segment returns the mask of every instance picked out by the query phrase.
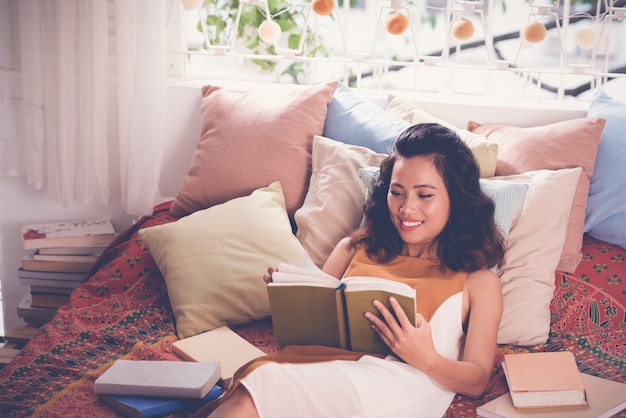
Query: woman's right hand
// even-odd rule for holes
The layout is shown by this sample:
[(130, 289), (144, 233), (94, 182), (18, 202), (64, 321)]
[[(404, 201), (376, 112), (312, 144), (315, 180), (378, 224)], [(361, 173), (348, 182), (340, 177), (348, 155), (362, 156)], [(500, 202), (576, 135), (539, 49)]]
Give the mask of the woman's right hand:
[(271, 266), (267, 268), (267, 275), (266, 273), (263, 277), (263, 279), (267, 285), (273, 281), (272, 276), (273, 273), (277, 271), (277, 270), (275, 267)]

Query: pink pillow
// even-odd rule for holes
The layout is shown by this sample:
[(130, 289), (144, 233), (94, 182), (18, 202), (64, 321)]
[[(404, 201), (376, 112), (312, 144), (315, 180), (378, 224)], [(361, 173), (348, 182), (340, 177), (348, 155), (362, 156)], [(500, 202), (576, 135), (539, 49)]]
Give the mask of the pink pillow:
[(485, 136), (490, 140), (498, 143), (499, 149), (495, 175), (506, 176), (533, 170), (546, 169), (554, 170), (568, 168), (581, 167), (583, 171), (579, 179), (573, 201), (568, 223), (566, 237), (557, 271), (574, 272), (582, 257), (581, 253), (585, 216), (591, 177), (593, 173), (597, 150), (606, 120), (600, 117), (587, 117), (541, 126), (526, 128), (506, 125), (490, 124), (480, 124), (470, 121), (467, 128), (471, 131)]
[(218, 86), (206, 86), (202, 88), (200, 137), (187, 174), (170, 209), (172, 216), (180, 217), (251, 193), (255, 190), (277, 180), (282, 184), (288, 213), (292, 219), (295, 211), (302, 205), (308, 187), (313, 137), (322, 133), (328, 105), (337, 87), (337, 82), (333, 81), (295, 90), (269, 90), (249, 92), (232, 91)]

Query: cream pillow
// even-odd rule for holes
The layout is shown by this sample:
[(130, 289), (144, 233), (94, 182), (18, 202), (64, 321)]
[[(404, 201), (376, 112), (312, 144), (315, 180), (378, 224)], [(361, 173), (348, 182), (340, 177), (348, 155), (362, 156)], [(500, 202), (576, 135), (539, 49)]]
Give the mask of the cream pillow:
[(179, 338), (185, 338), (224, 325), (236, 325), (269, 316), (270, 311), (266, 288), (262, 278), (268, 267), (283, 262), (297, 265), (305, 252), (292, 232), (281, 184), (276, 181), (245, 196), (196, 212), (173, 223), (142, 229), (139, 233), (165, 279), (172, 308), (176, 321), (176, 330)]
[(317, 135), (313, 140), (312, 161), (312, 171), (309, 188), (302, 207), (296, 211), (294, 216), (297, 227), (297, 237), (316, 265), (321, 267), (337, 242), (358, 228), (363, 217), (366, 187), (359, 177), (359, 169), (364, 167), (378, 166), (387, 154), (376, 153), (368, 148), (355, 145), (350, 145)]
[(425, 123), (438, 123), (455, 131), (470, 148), (480, 168), (480, 176), (484, 178), (491, 177), (495, 175), (498, 150), (498, 144), (489, 141), (483, 136), (475, 134), (465, 129), (461, 129), (434, 116), (421, 109), (417, 106), (405, 100), (393, 95), (389, 95), (386, 111), (403, 119), (412, 124)]
[(546, 343), (550, 327), (550, 305), (554, 292), (556, 270), (564, 243), (572, 203), (582, 168), (554, 170), (537, 170), (509, 176), (493, 177), (504, 181), (528, 184), (529, 186), (523, 206), (506, 239), (507, 246), (503, 262), (498, 271), (502, 285), (504, 304), (503, 315), (498, 334), (498, 344), (532, 345)]

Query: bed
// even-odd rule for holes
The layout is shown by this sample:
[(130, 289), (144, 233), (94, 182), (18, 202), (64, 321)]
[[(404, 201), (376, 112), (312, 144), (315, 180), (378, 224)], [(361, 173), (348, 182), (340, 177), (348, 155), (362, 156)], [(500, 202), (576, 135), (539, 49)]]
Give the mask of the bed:
[[(86, 280), (74, 290), (69, 303), (59, 309), (54, 319), (41, 327), (38, 333), (0, 373), (0, 416), (80, 416), (115, 417), (118, 413), (102, 404), (93, 390), (93, 381), (117, 359), (152, 360), (179, 360), (170, 347), (175, 340), (200, 331), (197, 324), (190, 324), (181, 312), (181, 302), (171, 283), (172, 266), (164, 263), (162, 251), (171, 252), (171, 248), (146, 243), (144, 231), (176, 225), (198, 212), (192, 206), (217, 207), (237, 199), (223, 194), (210, 203), (181, 199), (185, 183), (176, 198), (156, 205), (152, 214), (141, 218), (132, 226), (121, 233), (102, 255), (88, 274)], [(545, 314), (547, 341), (533, 344), (533, 340), (499, 344), (493, 374), (485, 395), (478, 400), (457, 395), (447, 413), (448, 417), (474, 416), (476, 407), (505, 393), (507, 388), (500, 363), (505, 353), (565, 350), (572, 351), (582, 372), (626, 383), (626, 249), (582, 232), (579, 237), (581, 258), (572, 272), (556, 269), (557, 259), (550, 274), (549, 299)], [(284, 208), (286, 229), (300, 242), (307, 241), (295, 228), (304, 225), (303, 218), (313, 223), (317, 215), (312, 211), (299, 214), (298, 210), (311, 206), (311, 188), (319, 196), (325, 194), (319, 178), (322, 168), (315, 165), (321, 153), (314, 150), (312, 166), (306, 169), (306, 191), (290, 200), (287, 180), (283, 185), (285, 199)], [(237, 333), (266, 353), (278, 350), (273, 334), (271, 319), (265, 310), (242, 312), (237, 320), (227, 319)], [(327, 129), (330, 122), (325, 109), (316, 133), (341, 136)], [(214, 233), (221, 227), (219, 217), (212, 220), (208, 245), (216, 246)], [(325, 90), (324, 106), (338, 97), (335, 83), (330, 90)], [(532, 320), (533, 301), (526, 299), (520, 308)], [(518, 239), (514, 231), (521, 218), (518, 213), (511, 221), (509, 239)], [(372, 150), (365, 165), (374, 166), (381, 154)], [(565, 247), (567, 227), (559, 229), (559, 249)], [(345, 216), (331, 217), (324, 213), (324, 222), (333, 226)], [(216, 115), (216, 109), (211, 109), (211, 120), (229, 119), (227, 114)], [(250, 190), (234, 192), (232, 183), (226, 192), (236, 193), (245, 198)], [(203, 117), (201, 132), (214, 130)], [(307, 250), (318, 256), (324, 253), (312, 244)], [(313, 114), (315, 103), (304, 101), (309, 114)], [(253, 177), (260, 182), (263, 174), (253, 169)], [(203, 101), (202, 113), (207, 115), (207, 106)], [(331, 191), (339, 187), (333, 178)], [(356, 214), (353, 221), (359, 223), (361, 214)], [(262, 242), (264, 247), (272, 246), (272, 242)], [(289, 101), (287, 107), (293, 110), (293, 101)], [(296, 176), (290, 166), (290, 179)], [(212, 148), (216, 154), (226, 151)], [(263, 150), (255, 149), (257, 158)], [(571, 206), (573, 189), (567, 207)], [(336, 125), (345, 127), (345, 120)], [(242, 104), (239, 96), (234, 103)]]

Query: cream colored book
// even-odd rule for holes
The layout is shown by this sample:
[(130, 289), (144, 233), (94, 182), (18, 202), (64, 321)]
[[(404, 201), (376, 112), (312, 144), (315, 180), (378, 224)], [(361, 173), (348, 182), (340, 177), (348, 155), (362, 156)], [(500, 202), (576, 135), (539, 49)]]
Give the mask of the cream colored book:
[(195, 399), (202, 399), (220, 379), (220, 363), (217, 361), (197, 363), (193, 363), (182, 361), (148, 361), (119, 359), (100, 376), (94, 381), (94, 392), (99, 395), (130, 395), (175, 397)]
[(226, 326), (224, 326), (190, 337), (179, 340), (173, 343), (172, 347), (172, 351), (182, 359), (187, 361), (202, 362), (219, 361), (221, 364), (221, 377), (227, 384), (237, 369), (248, 362), (259, 357), (267, 355), (264, 352), (250, 343)]
[(521, 409), (514, 407), (509, 392), (477, 408), (476, 412), (478, 416), (488, 418), (524, 418), (528, 417), (537, 418), (608, 418), (626, 409), (626, 384), (620, 383), (582, 373), (582, 379), (586, 389), (588, 404), (580, 406), (567, 406)]

